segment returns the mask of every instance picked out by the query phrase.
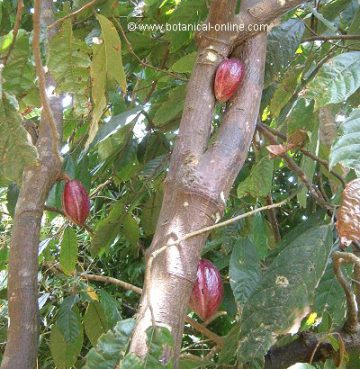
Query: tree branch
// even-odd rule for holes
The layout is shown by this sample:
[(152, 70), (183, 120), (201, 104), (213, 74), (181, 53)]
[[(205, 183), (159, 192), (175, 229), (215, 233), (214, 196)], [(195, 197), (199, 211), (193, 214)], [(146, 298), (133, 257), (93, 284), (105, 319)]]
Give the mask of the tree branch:
[(20, 27), (23, 11), (24, 5), (23, 0), (19, 0), (18, 3), (17, 7), (17, 11), (16, 15), (15, 22), (13, 30), (13, 40), (6, 55), (3, 60), (2, 64), (3, 64), (4, 67), (7, 63), (11, 53), (15, 45), (18, 32)]
[[(129, 283), (123, 281), (112, 277), (98, 275), (85, 273), (81, 273), (81, 277), (89, 281), (93, 281), (100, 282), (108, 284), (109, 283), (120, 287), (134, 292), (138, 294), (142, 294), (142, 289)], [(221, 347), (223, 346), (223, 338), (217, 335), (208, 329), (203, 325), (188, 317), (185, 317), (185, 321), (191, 325), (195, 329), (206, 337), (212, 340), (217, 345)]]
[(52, 23), (53, 24), (48, 25), (48, 29), (54, 28), (58, 27), (61, 23), (68, 19), (76, 16), (82, 12), (83, 11), (93, 6), (99, 0), (91, 0), (80, 8), (73, 12), (68, 14)]
[[(39, 155), (39, 160), (37, 165), (25, 168), (14, 217), (9, 258), (8, 291), (9, 316), (10, 322), (7, 337), (7, 343), (2, 362), (1, 369), (34, 369), (36, 365), (38, 342), (38, 288), (37, 284), (38, 268), (38, 248), (42, 214), (45, 201), (51, 188), (61, 173), (62, 165), (58, 152), (53, 151), (58, 142), (54, 143), (54, 137), (59, 137), (58, 133), (54, 134), (55, 122), (49, 123), (49, 106), (42, 112), (39, 129), (39, 136), (36, 144)], [(42, 93), (51, 85), (56, 85), (48, 75), (45, 81), (42, 68), (39, 51), (39, 43), (40, 21), (39, 16), (40, 4), (37, 0), (34, 18), (34, 48), (37, 67), (40, 71), (39, 79), (41, 79)], [(61, 128), (62, 110), (61, 98), (53, 94), (49, 103), (52, 109), (59, 129)], [(52, 0), (43, 0), (41, 20), (47, 25), (52, 18)]]
[(341, 40), (360, 40), (360, 35), (333, 35), (327, 36), (321, 35), (317, 35), (315, 36), (309, 37), (302, 40), (302, 42), (322, 41)]

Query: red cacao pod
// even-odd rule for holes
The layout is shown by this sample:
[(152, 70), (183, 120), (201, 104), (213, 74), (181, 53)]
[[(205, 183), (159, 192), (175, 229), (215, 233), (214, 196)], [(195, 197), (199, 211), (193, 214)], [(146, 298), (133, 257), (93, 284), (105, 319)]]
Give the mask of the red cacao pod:
[(76, 224), (80, 225), (84, 224), (89, 214), (90, 208), (90, 202), (87, 191), (79, 180), (70, 180), (65, 183), (62, 202), (63, 202), (63, 209), (65, 214), (70, 220)]
[(216, 99), (221, 102), (225, 102), (229, 100), (233, 95), (242, 81), (244, 77), (245, 71), (245, 66), (240, 60), (235, 58), (226, 59), (220, 63), (217, 69), (215, 77), (214, 86), (214, 91)]
[(197, 279), (193, 287), (192, 293), (189, 304), (190, 308), (195, 311), (198, 316), (202, 319), (205, 320), (212, 316), (217, 310), (222, 301), (224, 292), (221, 276), (216, 267), (208, 260), (202, 259), (199, 263), (197, 273)]

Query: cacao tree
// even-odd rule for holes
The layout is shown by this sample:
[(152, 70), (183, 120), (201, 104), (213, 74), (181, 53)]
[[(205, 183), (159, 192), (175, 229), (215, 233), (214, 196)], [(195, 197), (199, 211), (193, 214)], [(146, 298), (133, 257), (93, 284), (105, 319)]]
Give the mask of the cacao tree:
[(0, 0), (0, 299), (1, 369), (66, 368), (103, 369), (126, 368), (279, 368), (358, 368), (360, 364), (359, 306), (360, 302), (360, 183), (360, 3), (355, 0), (260, 0), (170, 0), (158, 1), (80, 0)]

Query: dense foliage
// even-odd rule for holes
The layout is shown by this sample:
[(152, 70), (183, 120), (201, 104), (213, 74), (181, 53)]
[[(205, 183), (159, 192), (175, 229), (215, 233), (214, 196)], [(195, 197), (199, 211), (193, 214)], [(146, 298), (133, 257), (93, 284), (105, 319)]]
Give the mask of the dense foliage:
[[(206, 0), (123, 1), (102, 0), (74, 16), (61, 20), (59, 31), (44, 48), (43, 61), (56, 81), (56, 91), (63, 95), (64, 121), (62, 147), (64, 172), (71, 178), (80, 180), (90, 194), (91, 210), (85, 227), (75, 226), (61, 212), (64, 181), (57, 182), (50, 192), (43, 217), (39, 250), (39, 299), (41, 332), (38, 359), (40, 368), (114, 368), (122, 358), (121, 368), (157, 368), (173, 338), (165, 328), (148, 329), (149, 351), (145, 363), (133, 355), (125, 355), (139, 300), (137, 293), (87, 275), (108, 276), (142, 287), (144, 280), (145, 265), (144, 254), (151, 242), (162, 201), (162, 188), (183, 107), (187, 82), (196, 59), (196, 45), (193, 31), (150, 30), (141, 26), (155, 24), (189, 24), (203, 22), (208, 12)], [(226, 205), (225, 219), (291, 197), (281, 208), (262, 212), (211, 233), (202, 254), (220, 269), (224, 284), (224, 299), (218, 315), (207, 327), (226, 340), (219, 352), (210, 351), (215, 344), (187, 323), (184, 335), (180, 368), (230, 367), (237, 360), (250, 363), (251, 368), (262, 367), (265, 353), (276, 343), (285, 345), (292, 339), (284, 335), (307, 330), (330, 334), (324, 336), (337, 350), (341, 342), (333, 332), (345, 322), (346, 300), (333, 272), (330, 252), (340, 247), (334, 224), (334, 205), (339, 205), (344, 184), (357, 177), (360, 167), (360, 38), (330, 38), (335, 35), (360, 35), (360, 6), (357, 0), (325, 0), (308, 3), (287, 14), (269, 31), (266, 70), (259, 126), (245, 164), (237, 179)], [(0, 56), (4, 65), (0, 72), (0, 269), (0, 326), (1, 348), (6, 344), (7, 318), (6, 286), (8, 253), (14, 212), (24, 167), (36, 163), (37, 153), (34, 145), (40, 114), (40, 102), (32, 51), (32, 3), (26, 0), (17, 39), (12, 45), (17, 1), (0, 1)], [(82, 7), (87, 1), (69, 1), (54, 1), (59, 19)], [(343, 355), (338, 366), (359, 367), (360, 357)], [(219, 103), (213, 119), (213, 132), (220, 126), (225, 105)], [(313, 366), (331, 368), (335, 365), (330, 361)], [(137, 23), (137, 30), (129, 32), (129, 22)], [(200, 322), (199, 316), (189, 310), (189, 316)]]

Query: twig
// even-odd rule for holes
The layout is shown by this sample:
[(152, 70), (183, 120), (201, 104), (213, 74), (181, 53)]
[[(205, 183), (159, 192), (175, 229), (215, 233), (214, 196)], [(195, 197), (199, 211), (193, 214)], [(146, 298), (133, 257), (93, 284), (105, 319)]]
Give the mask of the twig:
[(334, 272), (339, 283), (345, 292), (347, 304), (347, 318), (344, 327), (344, 331), (348, 333), (358, 333), (360, 328), (358, 317), (358, 310), (356, 301), (356, 297), (350, 284), (345, 277), (342, 272), (341, 267), (342, 264), (355, 264), (358, 268), (360, 265), (360, 259), (355, 255), (351, 253), (347, 253), (335, 251), (332, 256)]
[[(89, 281), (93, 281), (112, 284), (120, 287), (134, 292), (140, 295), (142, 293), (142, 289), (136, 286), (118, 279), (111, 277), (92, 274), (83, 273), (79, 276)], [(208, 329), (203, 325), (186, 316), (185, 321), (198, 331), (221, 347), (223, 346), (223, 338), (217, 335)]]
[(53, 23), (48, 26), (48, 29), (54, 28), (55, 27), (66, 20), (67, 19), (74, 17), (83, 11), (89, 8), (95, 4), (98, 0), (92, 0), (90, 1), (77, 10), (57, 20)]
[(303, 39), (302, 42), (320, 41), (339, 40), (360, 40), (360, 35), (334, 35), (328, 36), (317, 35)]
[[(64, 217), (66, 217), (66, 214), (60, 209), (54, 207), (44, 206), (44, 210), (57, 213), (63, 216)], [(94, 232), (92, 228), (86, 224), (85, 224), (81, 226), (79, 225), (76, 226), (80, 226), (78, 227), (85, 229), (89, 234), (94, 235)]]
[[(307, 188), (310, 194), (320, 205), (326, 209), (330, 210), (334, 209), (332, 205), (327, 203), (323, 197), (321, 193), (309, 180), (306, 176), (302, 169), (296, 164), (296, 162), (285, 153), (280, 155), (284, 160), (287, 164), (289, 168), (295, 173), (304, 184)], [(260, 125), (257, 125), (261, 131), (268, 139), (270, 143), (274, 145), (278, 144), (274, 136), (270, 132)]]
[[(281, 241), (281, 236), (279, 228), (278, 220), (277, 219), (276, 212), (274, 208), (268, 210), (268, 217), (274, 234), (275, 240), (277, 243)], [(268, 205), (272, 205), (273, 204), (273, 200), (271, 194), (270, 194), (266, 197), (266, 201)]]
[(18, 32), (20, 27), (23, 11), (24, 5), (23, 0), (19, 0), (18, 3), (17, 10), (14, 27), (13, 30), (13, 39), (8, 51), (6, 55), (3, 59), (3, 61), (2, 63), (4, 67), (6, 65), (10, 55), (15, 45)]
[[(279, 137), (280, 138), (285, 141), (287, 141), (287, 136), (281, 132), (275, 129), (270, 127), (262, 122), (258, 122), (257, 125), (257, 129), (258, 127), (260, 131), (266, 130), (275, 136)], [(312, 159), (322, 165), (328, 170), (329, 170), (329, 162), (325, 160), (320, 158), (306, 149), (300, 148), (299, 150), (306, 156)], [(328, 171), (342, 183), (342, 184), (344, 188), (346, 184), (344, 178), (335, 172), (333, 171)]]
[(189, 80), (179, 76), (178, 74), (156, 67), (141, 60), (141, 59), (135, 52), (130, 42), (127, 37), (121, 24), (117, 19), (113, 17), (112, 19), (113, 19), (119, 30), (121, 34), (124, 39), (127, 46), (130, 52), (143, 67), (147, 67), (156, 71), (161, 72), (177, 79), (188, 82), (187, 81)]
[(108, 178), (110, 179), (108, 179), (104, 182), (99, 185), (91, 192), (89, 196), (90, 198), (94, 198), (97, 193), (98, 193), (105, 187), (112, 182), (112, 179)]
[(46, 90), (46, 80), (41, 59), (40, 41), (41, 23), (40, 25), (41, 0), (34, 0), (33, 28), (33, 51), (35, 63), (36, 73), (38, 77), (40, 99), (43, 107), (44, 112), (46, 116), (49, 127), (50, 125), (52, 140), (52, 147), (54, 155), (59, 156), (59, 136), (54, 117), (47, 97)]

